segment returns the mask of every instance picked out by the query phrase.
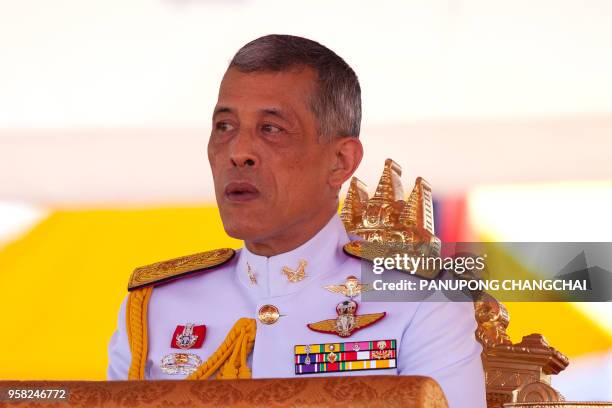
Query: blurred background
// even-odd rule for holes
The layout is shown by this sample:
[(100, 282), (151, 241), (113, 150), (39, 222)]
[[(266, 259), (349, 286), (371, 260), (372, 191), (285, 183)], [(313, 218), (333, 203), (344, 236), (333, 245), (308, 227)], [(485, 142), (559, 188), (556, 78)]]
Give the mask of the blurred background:
[[(385, 158), (391, 157), (403, 166), (405, 188), (410, 189), (417, 175), (427, 178), (435, 192), (438, 235), (444, 240), (543, 241), (612, 241), (612, 2), (605, 0), (513, 0), (441, 0), (386, 2), (303, 2), (244, 0), (38, 0), (0, 1), (0, 327), (0, 379), (105, 379), (106, 351), (131, 269), (140, 265), (217, 247), (242, 245), (226, 237), (216, 209), (206, 147), (219, 82), (231, 57), (244, 43), (267, 33), (284, 33), (308, 37), (333, 49), (357, 71), (363, 91), (362, 139), (367, 153), (357, 175), (374, 190)], [(514, 342), (533, 332), (543, 333), (550, 344), (570, 356), (570, 367), (552, 381), (567, 399), (612, 399), (612, 309), (609, 303), (508, 303), (511, 318), (510, 333)]]

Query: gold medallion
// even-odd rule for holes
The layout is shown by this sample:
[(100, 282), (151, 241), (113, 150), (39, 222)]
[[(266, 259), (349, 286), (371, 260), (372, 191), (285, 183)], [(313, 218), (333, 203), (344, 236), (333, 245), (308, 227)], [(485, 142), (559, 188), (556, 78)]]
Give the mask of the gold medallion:
[(269, 305), (264, 305), (259, 309), (258, 314), (258, 319), (264, 324), (268, 325), (273, 324), (277, 322), (280, 316), (279, 310), (276, 306), (267, 304)]

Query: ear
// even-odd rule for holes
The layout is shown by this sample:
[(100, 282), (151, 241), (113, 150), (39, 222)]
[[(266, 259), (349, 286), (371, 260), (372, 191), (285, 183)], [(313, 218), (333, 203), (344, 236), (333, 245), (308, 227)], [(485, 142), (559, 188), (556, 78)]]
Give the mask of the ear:
[(363, 147), (360, 141), (357, 137), (340, 137), (332, 141), (332, 149), (334, 153), (334, 157), (332, 163), (332, 167), (328, 181), (329, 185), (334, 189), (340, 189), (343, 183), (349, 179), (356, 170), (362, 160), (363, 154)]

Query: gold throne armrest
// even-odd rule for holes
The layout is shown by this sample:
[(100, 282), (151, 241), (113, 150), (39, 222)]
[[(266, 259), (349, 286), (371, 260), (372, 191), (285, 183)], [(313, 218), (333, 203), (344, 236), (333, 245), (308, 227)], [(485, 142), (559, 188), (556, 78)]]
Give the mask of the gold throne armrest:
[(488, 294), (484, 293), (475, 303), (475, 313), (477, 324), (476, 337), (483, 346), (482, 359), (484, 368), (487, 394), (487, 407), (492, 408), (501, 408), (507, 403), (548, 402), (560, 402), (565, 401), (564, 397), (551, 386), (551, 376), (559, 373), (568, 366), (569, 361), (567, 357), (549, 345), (541, 334), (532, 334), (523, 337), (521, 342), (513, 344), (506, 332), (510, 320), (507, 310), (504, 305)]

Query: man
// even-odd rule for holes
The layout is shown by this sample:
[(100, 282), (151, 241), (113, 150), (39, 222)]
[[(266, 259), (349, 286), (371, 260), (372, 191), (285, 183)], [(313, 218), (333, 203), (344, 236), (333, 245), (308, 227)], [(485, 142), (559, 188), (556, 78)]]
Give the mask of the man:
[[(269, 35), (248, 43), (234, 56), (221, 82), (208, 149), (220, 214), (227, 234), (244, 241), (243, 250), (217, 250), (138, 268), (130, 280), (131, 295), (121, 306), (118, 329), (110, 343), (109, 379), (144, 378), (158, 379), (209, 378), (216, 372), (220, 378), (290, 377), (317, 373), (325, 375), (429, 375), (440, 383), (452, 407), (484, 407), (483, 371), (480, 359), (481, 348), (474, 338), (475, 323), (472, 304), (447, 302), (361, 302), (358, 280), (362, 262), (343, 253), (343, 248), (350, 240), (337, 213), (340, 187), (355, 172), (364, 153), (359, 138), (361, 115), (360, 87), (355, 73), (339, 56), (318, 43), (303, 38), (284, 35)], [(344, 350), (349, 347), (354, 359), (367, 359), (339, 365)]]

